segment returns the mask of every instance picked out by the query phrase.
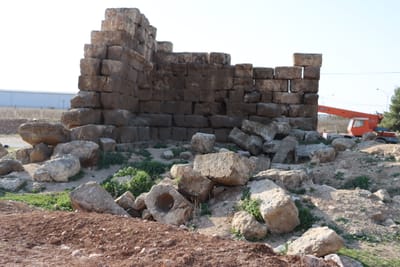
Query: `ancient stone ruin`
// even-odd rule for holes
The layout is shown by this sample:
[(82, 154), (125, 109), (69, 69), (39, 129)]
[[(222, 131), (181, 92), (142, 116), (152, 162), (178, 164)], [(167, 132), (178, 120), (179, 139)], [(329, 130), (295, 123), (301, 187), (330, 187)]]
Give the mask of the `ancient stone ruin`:
[(322, 60), (322, 54), (294, 54), (294, 66), (276, 67), (255, 67), (251, 64), (242, 64), (230, 65), (230, 54), (222, 53), (174, 52), (172, 42), (160, 42), (156, 40), (156, 29), (138, 9), (132, 8), (107, 9), (100, 31), (92, 31), (91, 36), (91, 43), (84, 46), (84, 58), (80, 61), (79, 93), (71, 101), (71, 110), (63, 114), (62, 123), (71, 130), (71, 139), (98, 141), (102, 137), (114, 138), (118, 143), (128, 143), (151, 140), (189, 140), (195, 132), (214, 133), (218, 142), (227, 141), (230, 131), (235, 127), (240, 127), (244, 119), (264, 123), (276, 120), (288, 122), (292, 128), (298, 128), (304, 130), (315, 130), (317, 123), (318, 85)]

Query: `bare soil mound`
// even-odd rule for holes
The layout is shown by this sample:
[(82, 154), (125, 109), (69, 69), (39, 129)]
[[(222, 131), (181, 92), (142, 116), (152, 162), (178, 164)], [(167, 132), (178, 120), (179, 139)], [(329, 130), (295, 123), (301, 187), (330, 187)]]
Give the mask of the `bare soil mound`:
[[(0, 200), (0, 266), (7, 266), (162, 266), (308, 266), (300, 256), (281, 256), (274, 254), (271, 248), (263, 244), (228, 240), (217, 237), (207, 236), (176, 227), (138, 219), (121, 217), (104, 214), (72, 212), (50, 212), (32, 209), (24, 204)], [(333, 263), (327, 263), (326, 266), (337, 266)]]

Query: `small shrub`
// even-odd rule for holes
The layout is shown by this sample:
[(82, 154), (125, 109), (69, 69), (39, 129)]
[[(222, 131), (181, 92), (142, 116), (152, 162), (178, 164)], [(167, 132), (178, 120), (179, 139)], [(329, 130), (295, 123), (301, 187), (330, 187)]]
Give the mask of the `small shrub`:
[(168, 170), (171, 166), (169, 164), (165, 164), (157, 161), (152, 161), (144, 160), (146, 161), (137, 162), (133, 163), (132, 166), (133, 167), (137, 169), (142, 170), (149, 174), (153, 179), (157, 176), (162, 174)]
[(167, 148), (168, 146), (166, 144), (162, 143), (157, 143), (152, 147), (158, 149), (164, 148)]
[(365, 251), (357, 249), (343, 248), (341, 248), (338, 252), (339, 255), (342, 255), (347, 256), (356, 260), (363, 264), (363, 266), (368, 267), (378, 266), (393, 267), (400, 266), (400, 260), (398, 259), (386, 259), (375, 255), (369, 251)]
[(102, 152), (101, 154), (100, 152), (100, 157), (97, 165), (98, 167), (98, 169), (103, 169), (108, 168), (112, 165), (121, 165), (125, 163), (126, 163), (127, 159), (122, 153), (118, 152)]
[(152, 158), (152, 157), (151, 153), (147, 150), (143, 148), (141, 149), (140, 149), (136, 151), (135, 150), (135, 154), (136, 154), (145, 158), (145, 160), (146, 160), (150, 161)]
[(312, 227), (312, 225), (316, 222), (318, 218), (314, 217), (312, 213), (311, 212), (310, 208), (304, 206), (302, 202), (299, 200), (295, 200), (295, 204), (298, 210), (299, 214), (300, 223), (295, 229), (296, 231), (301, 230), (306, 230)]
[(260, 211), (260, 205), (261, 201), (258, 199), (253, 199), (247, 198), (249, 199), (245, 199), (240, 202), (239, 209), (242, 210), (246, 211), (250, 214), (254, 216), (256, 220), (260, 222), (264, 222), (263, 218)]
[(299, 188), (295, 189), (288, 189), (288, 191), (294, 194), (303, 195), (306, 193), (306, 189), (304, 188)]
[(335, 175), (335, 179), (339, 180), (343, 180), (344, 178), (344, 173), (339, 171), (340, 172), (336, 172)]
[(231, 228), (231, 233), (233, 236), (235, 240), (245, 240), (245, 238), (242, 233), (238, 230), (234, 228)]
[(243, 189), (242, 193), (241, 200), (250, 199), (250, 189), (251, 188), (247, 187)]
[(201, 216), (206, 215), (210, 215), (212, 214), (207, 203), (200, 203), (200, 207), (199, 205), (200, 210), (200, 214)]
[(371, 184), (370, 179), (368, 176), (362, 175), (364, 176), (359, 176), (345, 182), (345, 184), (341, 187), (344, 189), (353, 189), (357, 188), (369, 190)]
[(180, 154), (181, 153), (186, 151), (188, 150), (182, 147), (175, 147), (177, 148), (172, 148), (171, 150), (174, 156), (174, 157), (178, 157)]
[(342, 217), (337, 218), (335, 221), (338, 222), (340, 222), (344, 224), (348, 223), (349, 221), (349, 219)]

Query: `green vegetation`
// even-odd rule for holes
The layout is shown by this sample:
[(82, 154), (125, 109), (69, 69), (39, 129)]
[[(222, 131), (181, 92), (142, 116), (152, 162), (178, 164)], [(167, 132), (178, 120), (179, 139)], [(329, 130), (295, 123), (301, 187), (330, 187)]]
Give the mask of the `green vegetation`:
[(242, 233), (238, 230), (234, 228), (231, 228), (231, 233), (233, 236), (235, 240), (245, 240), (245, 238)]
[(0, 195), (0, 200), (10, 200), (23, 202), (33, 206), (38, 207), (49, 210), (53, 210), (71, 211), (73, 210), (71, 204), (69, 196), (69, 192), (63, 191), (64, 192), (52, 193), (23, 193), (25, 194), (8, 193), (8, 192), (1, 196)]
[(122, 153), (118, 152), (102, 152), (100, 155), (100, 157), (97, 165), (98, 167), (98, 169), (104, 169), (108, 168), (112, 165), (121, 165), (126, 163), (128, 159), (128, 158), (123, 155)]
[(163, 173), (167, 171), (171, 166), (172, 165), (162, 163), (157, 161), (150, 160), (146, 160), (144, 161), (136, 162), (130, 165), (133, 167), (137, 169), (142, 170), (146, 172), (154, 179), (157, 178), (154, 176), (158, 176)]
[(388, 112), (384, 112), (384, 117), (380, 124), (380, 126), (396, 131), (400, 130), (400, 87), (396, 87), (394, 91), (394, 95), (391, 98), (391, 102), (390, 107)]
[(164, 143), (157, 143), (152, 147), (158, 149), (164, 148), (167, 148), (168, 146)]
[(180, 154), (181, 153), (186, 151), (188, 150), (183, 147), (174, 147), (176, 148), (172, 148), (171, 150), (174, 156), (174, 157), (178, 157)]
[(348, 223), (349, 221), (349, 219), (342, 217), (337, 218), (335, 221), (338, 222), (340, 222), (344, 224)]
[(145, 158), (145, 160), (150, 161), (152, 158), (152, 156), (150, 152), (146, 149), (142, 148), (143, 149), (136, 150), (134, 153)]
[[(144, 192), (149, 191), (151, 187), (154, 183), (150, 176), (147, 172), (131, 167), (124, 167), (117, 172), (111, 177), (105, 180), (102, 184), (105, 190), (109, 192), (114, 198), (119, 196), (126, 192), (126, 191), (130, 191), (134, 196), (137, 196)], [(123, 177), (125, 176), (130, 176), (131, 178), (125, 182), (119, 182), (116, 177)]]
[(338, 251), (339, 256), (340, 255), (344, 255), (354, 259), (360, 262), (366, 267), (395, 267), (400, 266), (400, 259), (387, 259), (379, 257), (375, 255), (368, 251), (364, 251), (355, 249), (347, 248), (343, 248)]
[(312, 225), (319, 219), (311, 213), (310, 207), (314, 207), (310, 204), (309, 203), (306, 207), (300, 200), (295, 200), (295, 204), (298, 210), (299, 214), (300, 223), (295, 229), (295, 231), (304, 230), (306, 230), (312, 227)]
[(240, 210), (243, 210), (254, 216), (256, 220), (260, 222), (264, 222), (263, 218), (260, 211), (260, 205), (261, 201), (258, 199), (251, 199), (250, 196), (250, 188), (246, 187), (242, 192), (241, 200), (237, 208)]
[(360, 176), (358, 176), (345, 182), (343, 186), (342, 185), (342, 189), (353, 189), (357, 188), (369, 190), (371, 184), (370, 179), (368, 176), (364, 175)]
[(335, 175), (335, 179), (339, 180), (343, 180), (344, 178), (344, 173), (339, 171), (340, 172), (336, 172)]
[(300, 195), (304, 195), (305, 194), (307, 190), (304, 188), (298, 188), (296, 189), (288, 189), (288, 191), (294, 194)]
[(207, 203), (200, 203), (199, 207), (200, 209), (200, 216), (206, 215), (210, 215), (212, 214)]

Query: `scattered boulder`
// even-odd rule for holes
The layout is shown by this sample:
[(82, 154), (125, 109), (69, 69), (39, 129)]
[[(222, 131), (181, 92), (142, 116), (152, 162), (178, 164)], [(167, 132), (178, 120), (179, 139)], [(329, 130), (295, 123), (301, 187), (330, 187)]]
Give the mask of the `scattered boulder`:
[(134, 202), (133, 208), (138, 211), (144, 211), (142, 210), (146, 209), (145, 199), (147, 194), (147, 192), (143, 192), (145, 193), (142, 193), (138, 196), (136, 198)]
[(251, 153), (251, 154), (256, 155), (260, 154), (262, 150), (263, 141), (261, 137), (253, 135), (249, 135), (239, 129), (235, 127), (236, 128), (233, 128), (228, 137), (230, 140), (241, 148), (246, 150)]
[(43, 143), (48, 145), (52, 145), (54, 146), (60, 143), (64, 143), (70, 141), (70, 132), (60, 123), (33, 122), (28, 122), (19, 126), (18, 131), (19, 134), (24, 141), (32, 145)]
[(29, 155), (30, 163), (42, 162), (49, 159), (52, 153), (52, 148), (51, 148), (47, 145), (43, 143), (41, 143), (34, 146)]
[(1, 158), (8, 154), (8, 150), (4, 147), (3, 146), (0, 142), (0, 158)]
[(114, 152), (116, 149), (116, 141), (114, 139), (110, 138), (101, 138), (99, 139), (99, 143), (100, 149), (104, 152)]
[(375, 192), (372, 194), (380, 200), (384, 202), (391, 202), (391, 197), (389, 193), (388, 194), (387, 190), (384, 189), (380, 189)]
[(287, 254), (291, 255), (298, 254), (311, 254), (320, 257), (333, 253), (337, 252), (344, 244), (343, 240), (336, 232), (332, 230), (327, 227), (315, 227), (317, 228), (312, 228), (306, 231), (301, 237), (297, 239), (288, 246), (288, 250)]
[(1, 177), (0, 180), (0, 189), (11, 192), (16, 192), (18, 191), (25, 186), (27, 180), (16, 177), (15, 178), (12, 174), (7, 177)]
[(30, 162), (30, 154), (33, 150), (33, 148), (31, 147), (24, 147), (26, 148), (21, 148), (16, 151), (16, 159), (22, 163), (23, 164), (29, 164)]
[(295, 163), (297, 160), (296, 151), (296, 147), (298, 143), (295, 137), (290, 136), (286, 136), (282, 141), (277, 152), (272, 159), (272, 163)]
[(129, 191), (127, 191), (124, 193), (116, 199), (115, 198), (115, 202), (125, 210), (129, 210), (129, 209), (133, 208), (135, 199), (134, 195)]
[(315, 142), (320, 141), (322, 137), (321, 136), (319, 132), (315, 131), (306, 131), (304, 137), (304, 142), (308, 143), (312, 143)]
[(252, 181), (248, 183), (252, 199), (258, 199), (261, 201), (260, 206), (260, 211), (269, 231), (273, 233), (287, 233), (292, 231), (300, 222), (298, 215), (298, 210), (296, 206), (288, 193), (283, 189), (271, 181), (266, 179), (267, 180)]
[(326, 147), (320, 148), (316, 150), (311, 153), (312, 161), (322, 163), (330, 162), (335, 160), (336, 154), (336, 150), (332, 147), (328, 146)]
[(193, 154), (189, 151), (183, 151), (179, 154), (179, 158), (183, 160), (191, 160), (193, 158)]
[(170, 160), (174, 158), (174, 155), (172, 151), (171, 150), (167, 150), (162, 152), (161, 156), (163, 159)]
[(90, 124), (82, 126), (81, 126), (71, 129), (71, 140), (84, 140), (96, 142), (96, 143), (99, 142), (100, 138), (110, 138), (115, 139), (116, 135), (115, 131), (116, 127), (112, 125), (101, 125)]
[(253, 135), (257, 135), (262, 137), (265, 141), (272, 141), (279, 130), (276, 122), (272, 122), (266, 125), (258, 122), (247, 120), (243, 120), (242, 125), (242, 130)]
[(269, 141), (265, 141), (263, 144), (263, 152), (269, 154), (273, 154), (277, 153), (279, 149), (282, 142), (281, 140), (273, 140)]
[(268, 230), (266, 225), (261, 223), (256, 220), (254, 216), (245, 211), (239, 211), (234, 214), (231, 225), (232, 229), (234, 229), (238, 231), (248, 240), (259, 240), (265, 238)]
[(112, 196), (104, 189), (100, 185), (95, 182), (89, 182), (79, 186), (70, 193), (70, 197), (73, 208), (79, 210), (88, 212), (107, 213), (116, 215), (129, 216), (127, 212), (117, 204), (115, 202)]
[(364, 133), (362, 136), (362, 139), (361, 139), (363, 142), (368, 141), (372, 141), (376, 139), (377, 135), (376, 133), (372, 132), (366, 132), (368, 133)]
[(24, 171), (24, 168), (20, 162), (16, 160), (10, 159), (3, 159), (1, 160), (0, 161), (0, 176), (6, 175), (12, 172), (19, 172)]
[(241, 157), (237, 154), (233, 152), (223, 152), (221, 153), (213, 153), (201, 155), (197, 155), (194, 160), (193, 170), (200, 173), (203, 176), (208, 178), (217, 183), (234, 186), (235, 185), (242, 185), (246, 184), (249, 179), (251, 174), (250, 163), (248, 159)]
[(278, 185), (289, 190), (294, 190), (298, 189), (302, 187), (306, 184), (312, 183), (312, 180), (307, 174), (304, 170), (289, 170), (269, 169), (271, 170), (266, 170), (259, 173), (252, 177), (252, 179), (259, 180), (264, 179), (268, 179), (272, 181)]
[(157, 221), (163, 223), (175, 225), (179, 225), (184, 223), (191, 217), (193, 212), (193, 208), (192, 204), (181, 195), (173, 186), (169, 185), (161, 184), (153, 186), (146, 196), (145, 201), (146, 206), (153, 218)]
[(249, 165), (252, 174), (255, 174), (262, 171), (269, 169), (271, 165), (271, 161), (269, 157), (263, 156), (261, 155), (257, 157), (253, 156), (252, 155), (249, 159), (250, 165)]
[(65, 155), (62, 157), (60, 157), (47, 161), (35, 171), (33, 177), (35, 181), (46, 182), (68, 182), (69, 177), (71, 177), (79, 173), (81, 166), (78, 158), (72, 155)]
[(65, 155), (72, 155), (78, 158), (82, 166), (92, 166), (96, 165), (99, 158), (99, 145), (91, 141), (75, 140), (70, 142), (57, 145), (54, 150), (52, 158), (61, 157)]
[(273, 122), (277, 127), (277, 134), (282, 136), (286, 136), (290, 134), (291, 130), (291, 126), (290, 126), (289, 122), (281, 121), (275, 121)]
[(343, 151), (347, 149), (350, 149), (356, 145), (356, 143), (353, 139), (349, 138), (337, 138), (333, 140), (331, 144), (335, 149), (337, 151)]
[(188, 198), (196, 200), (200, 202), (204, 202), (208, 200), (210, 194), (214, 184), (212, 181), (203, 176), (199, 173), (193, 170), (193, 166), (190, 164), (176, 164), (171, 167), (170, 173), (172, 177), (178, 179), (178, 190), (180, 193)]
[(196, 153), (204, 154), (213, 152), (214, 144), (215, 146), (216, 136), (213, 134), (202, 133), (198, 132), (193, 135), (191, 141), (191, 149)]
[(307, 159), (307, 160), (311, 159), (314, 152), (320, 149), (327, 148), (328, 146), (322, 143), (318, 144), (315, 144), (299, 145), (296, 147), (296, 153), (299, 160), (303, 159)]

